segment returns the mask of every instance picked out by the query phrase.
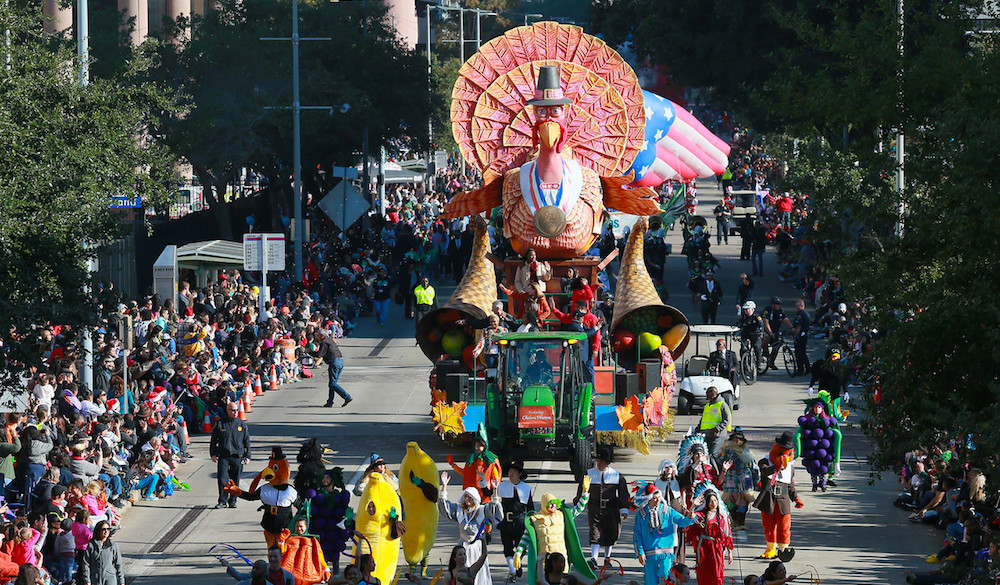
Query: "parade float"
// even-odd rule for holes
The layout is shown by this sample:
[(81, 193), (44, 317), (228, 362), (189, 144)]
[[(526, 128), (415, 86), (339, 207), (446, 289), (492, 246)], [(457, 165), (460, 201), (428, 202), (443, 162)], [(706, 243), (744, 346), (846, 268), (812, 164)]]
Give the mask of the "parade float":
[[(466, 163), (483, 174), (483, 187), (456, 195), (444, 208), (443, 218), (470, 217), (475, 241), (469, 265), (451, 299), (417, 323), (416, 342), (435, 365), (430, 377), (432, 414), (438, 435), (452, 443), (470, 439), (482, 423), (493, 447), (502, 459), (566, 459), (578, 475), (588, 468), (597, 442), (648, 450), (652, 439), (672, 431), (671, 400), (676, 379), (673, 360), (681, 355), (689, 340), (688, 321), (681, 311), (663, 303), (646, 268), (643, 245), (649, 218), (661, 213), (658, 195), (652, 188), (666, 180), (710, 176), (724, 169), (729, 148), (681, 108), (640, 88), (635, 72), (613, 48), (575, 26), (544, 22), (515, 28), (483, 45), (461, 68), (452, 96), (451, 117), (453, 134)], [(610, 330), (614, 354), (595, 368), (592, 382), (588, 364), (594, 338), (544, 322), (539, 333), (502, 332), (483, 327), (498, 296), (498, 272), (512, 287), (521, 268), (534, 274), (538, 263), (546, 264), (549, 278), (531, 280), (539, 294), (561, 296), (560, 278), (571, 273), (593, 284), (617, 252), (603, 258), (589, 255), (610, 211), (637, 216), (623, 251)], [(493, 224), (521, 258), (499, 259), (491, 253), (487, 219), (500, 218)]]

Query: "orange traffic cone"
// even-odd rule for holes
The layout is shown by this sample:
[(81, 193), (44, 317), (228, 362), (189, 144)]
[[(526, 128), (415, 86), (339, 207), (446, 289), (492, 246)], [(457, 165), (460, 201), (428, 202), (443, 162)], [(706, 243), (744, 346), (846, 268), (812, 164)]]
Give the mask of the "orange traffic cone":
[(206, 409), (204, 417), (202, 432), (207, 434), (212, 432), (212, 425), (208, 411)]
[(249, 388), (244, 392), (243, 404), (246, 413), (252, 413), (252, 399), (253, 395)]
[(278, 382), (276, 372), (276, 367), (272, 364), (270, 372), (270, 390), (274, 390), (278, 389)]
[(182, 419), (181, 428), (182, 428), (185, 441), (185, 444), (188, 445), (190, 444), (190, 436), (188, 432), (188, 428), (186, 422), (186, 420)]
[(246, 419), (246, 414), (243, 401), (238, 401), (238, 405), (239, 409), (238, 412), (238, 416), (239, 420), (245, 421)]
[(262, 382), (261, 381), (261, 377), (258, 373), (256, 376), (255, 374), (254, 393), (257, 397), (263, 394)]

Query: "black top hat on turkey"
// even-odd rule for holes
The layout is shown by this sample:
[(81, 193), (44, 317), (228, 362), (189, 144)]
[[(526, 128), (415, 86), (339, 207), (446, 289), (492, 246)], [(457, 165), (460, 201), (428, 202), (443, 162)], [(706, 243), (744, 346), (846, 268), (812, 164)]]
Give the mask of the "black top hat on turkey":
[(543, 65), (539, 69), (534, 99), (527, 101), (527, 105), (536, 106), (545, 106), (564, 105), (571, 104), (572, 100), (564, 96), (560, 81), (560, 69), (558, 65)]

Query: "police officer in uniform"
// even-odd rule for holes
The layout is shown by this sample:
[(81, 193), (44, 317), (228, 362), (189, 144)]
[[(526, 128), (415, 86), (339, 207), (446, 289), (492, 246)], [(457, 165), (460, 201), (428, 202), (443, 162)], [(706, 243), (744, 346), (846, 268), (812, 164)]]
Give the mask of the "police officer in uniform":
[(500, 499), (504, 514), (503, 519), (498, 526), (503, 546), (503, 550), (510, 572), (507, 579), (508, 583), (514, 582), (521, 574), (521, 568), (515, 569), (514, 559), (515, 549), (523, 536), (525, 529), (525, 518), (527, 514), (535, 510), (533, 500), (531, 487), (522, 480), (528, 479), (521, 462), (513, 461), (508, 465), (508, 478), (500, 483), (496, 489), (494, 496)]
[(743, 306), (743, 311), (738, 321), (738, 326), (740, 329), (741, 340), (749, 340), (753, 348), (754, 358), (754, 362), (759, 372), (762, 368), (763, 363), (762, 356), (762, 341), (764, 330), (763, 321), (761, 317), (755, 314), (756, 304), (754, 301), (747, 301)]
[(224, 486), (231, 480), (238, 483), (244, 465), (249, 462), (251, 456), (249, 430), (245, 421), (238, 420), (238, 405), (234, 402), (227, 402), (226, 407), (226, 418), (217, 423), (213, 430), (210, 443), (210, 453), (212, 461), (218, 464), (217, 472), (219, 495), (219, 500), (215, 508), (236, 508), (236, 496), (224, 492)]
[(782, 325), (786, 326), (790, 331), (792, 328), (792, 323), (781, 308), (781, 300), (777, 297), (772, 297), (769, 306), (764, 309), (761, 315), (763, 319), (764, 333), (762, 347), (766, 347), (766, 354), (767, 362), (765, 370), (770, 369), (778, 370), (775, 362), (778, 351), (778, 347), (775, 342), (780, 334)]
[(700, 432), (704, 434), (709, 448), (710, 454), (714, 457), (718, 456), (722, 441), (720, 437), (727, 437), (732, 428), (732, 414), (727, 403), (721, 398), (715, 386), (711, 386), (705, 391), (708, 402), (704, 408), (700, 424)]
[(412, 290), (415, 298), (415, 325), (418, 325), (423, 317), (437, 307), (436, 293), (433, 287), (431, 286), (427, 277), (422, 277), (420, 283)]
[[(612, 459), (611, 449), (602, 445), (595, 457), (596, 466), (587, 471), (587, 475), (590, 479), (588, 509), (588, 523), (590, 531), (591, 557), (589, 563), (596, 571), (601, 547), (605, 553), (605, 565), (611, 556), (612, 548), (620, 536), (622, 522), (629, 512), (630, 496), (625, 477), (610, 466)], [(583, 494), (583, 484), (580, 485), (574, 505), (578, 502)]]

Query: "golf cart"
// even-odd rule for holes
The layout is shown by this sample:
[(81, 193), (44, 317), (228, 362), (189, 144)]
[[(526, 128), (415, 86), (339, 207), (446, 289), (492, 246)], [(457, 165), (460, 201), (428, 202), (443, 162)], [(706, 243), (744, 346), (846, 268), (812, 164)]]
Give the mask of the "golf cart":
[[(691, 325), (690, 332), (694, 348), (693, 355), (684, 359), (681, 371), (683, 377), (678, 386), (677, 399), (677, 414), (689, 414), (707, 404), (706, 392), (708, 388), (714, 386), (732, 411), (740, 408), (740, 389), (737, 359), (735, 372), (729, 373), (714, 371), (714, 363), (710, 369), (709, 356), (713, 349), (715, 341), (720, 338), (725, 339), (728, 350), (733, 351), (733, 340), (739, 331), (739, 327), (724, 325)], [(702, 349), (701, 344), (704, 340), (706, 347)]]

